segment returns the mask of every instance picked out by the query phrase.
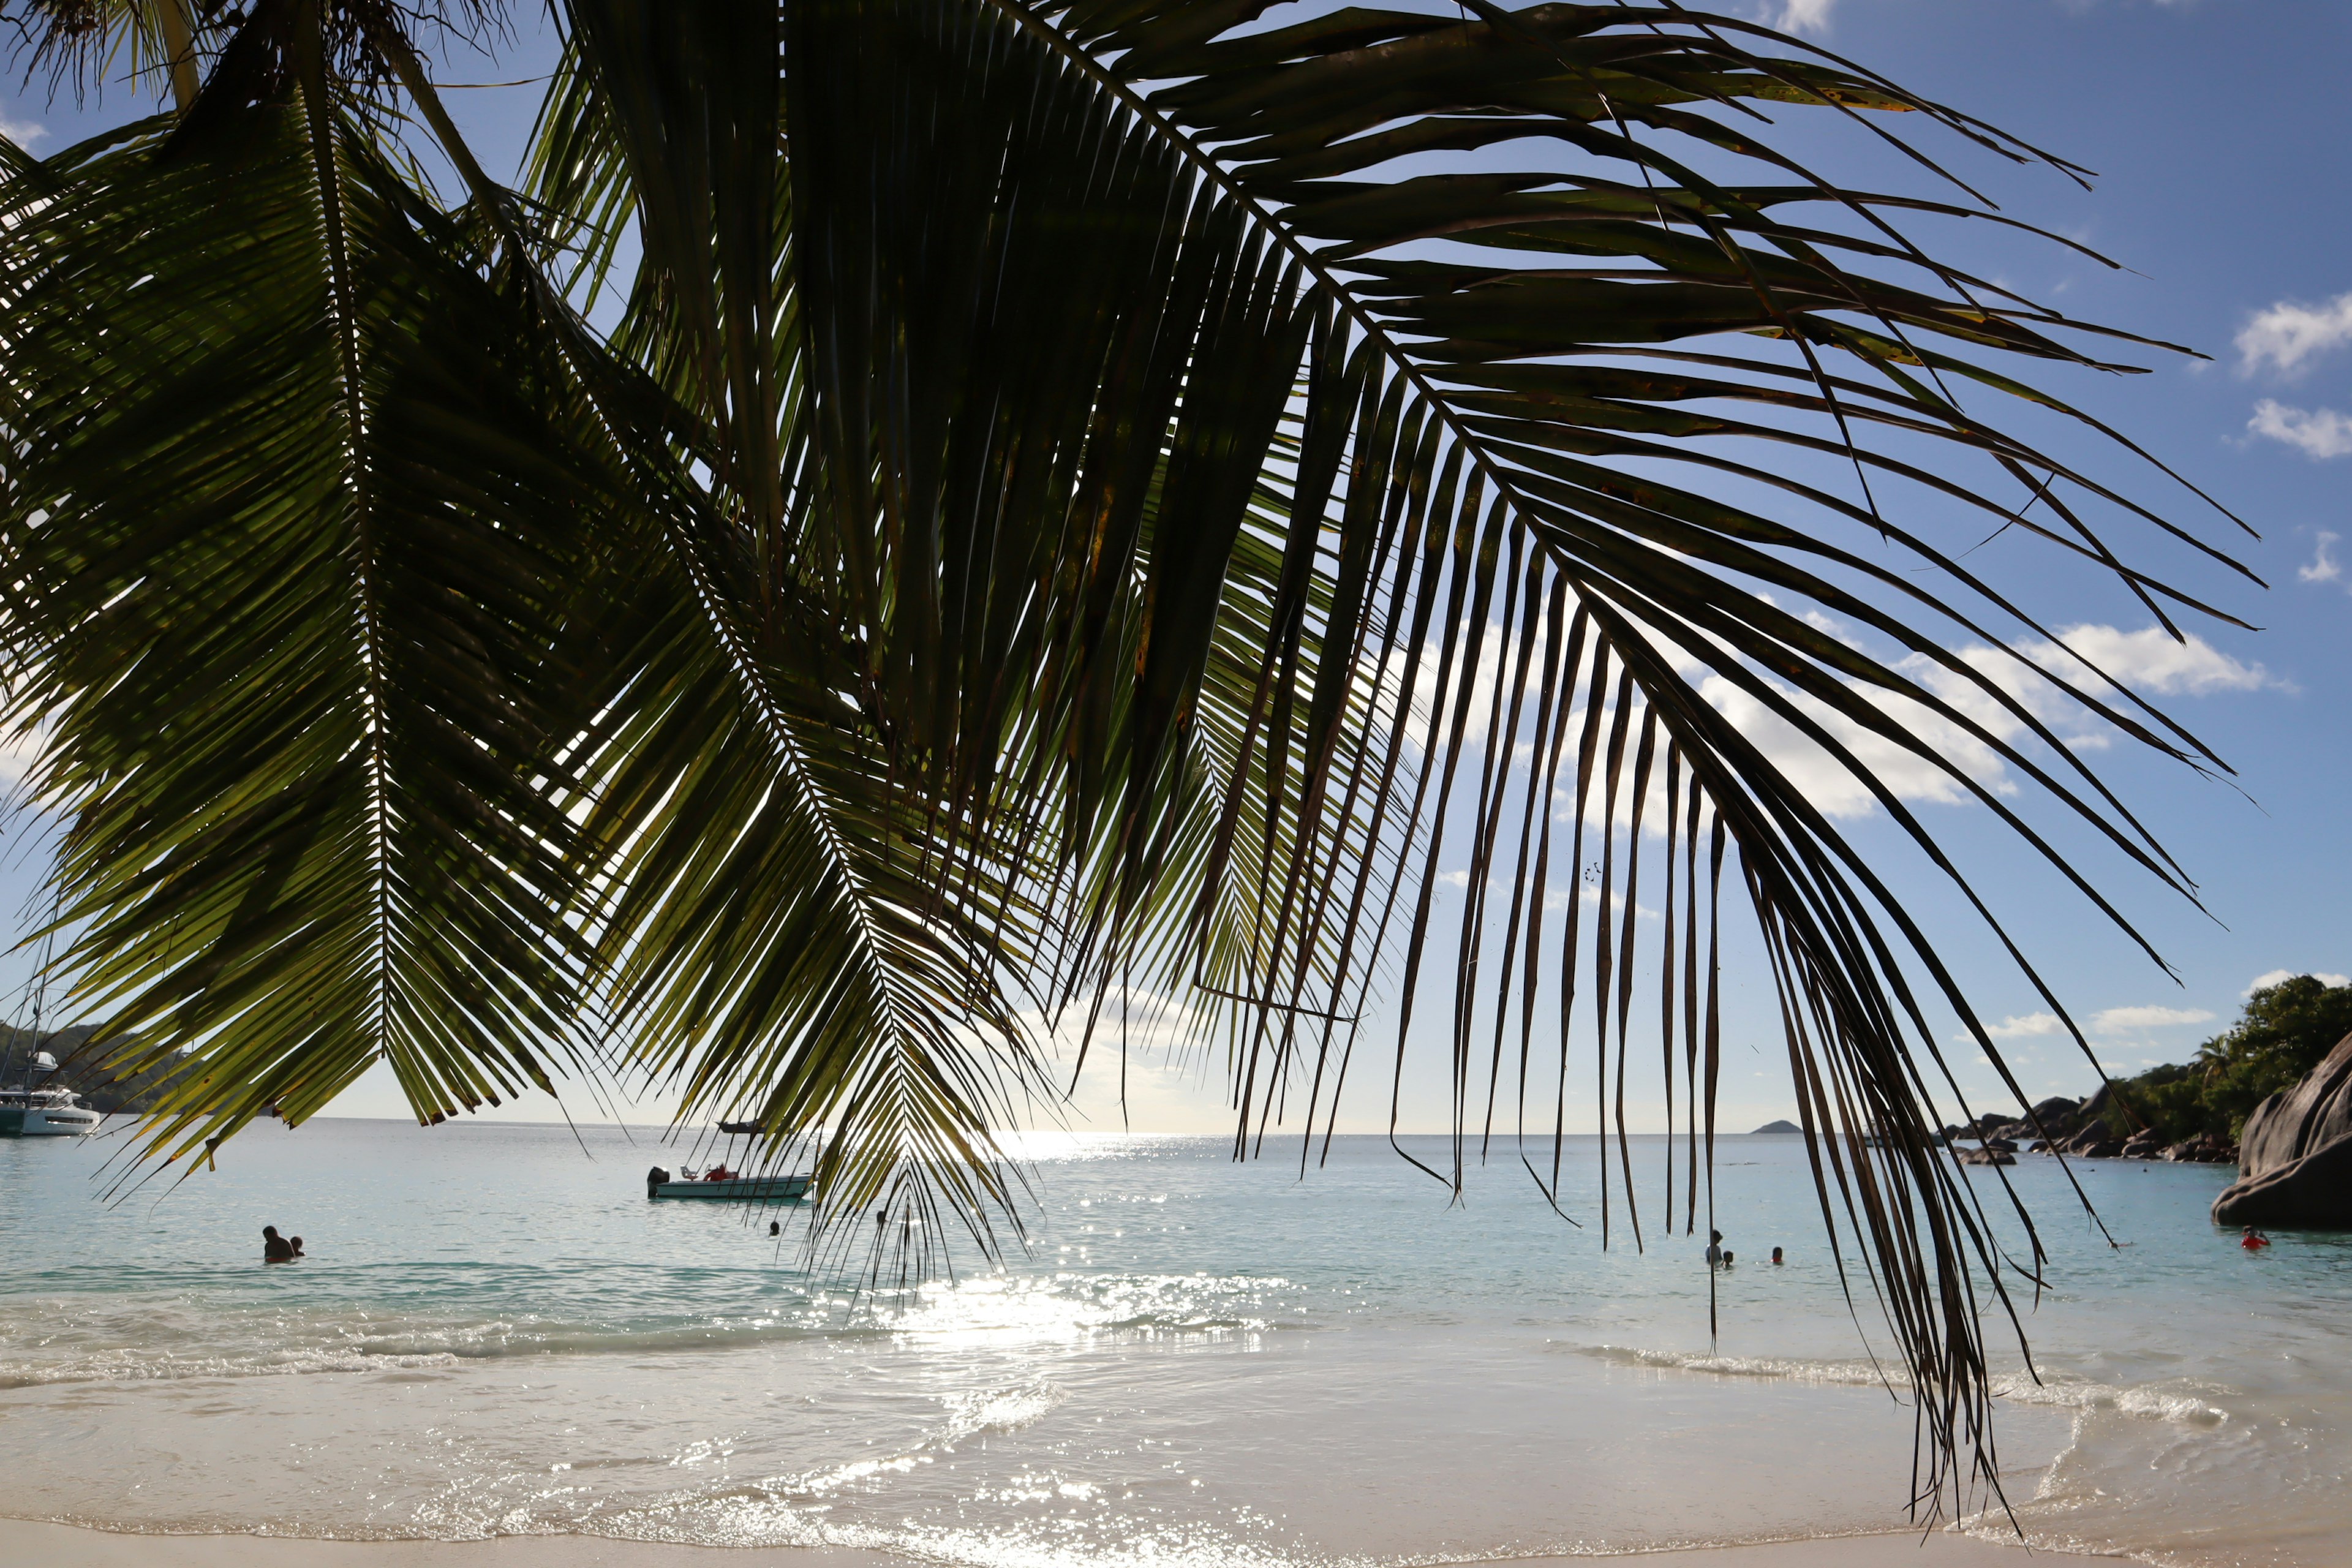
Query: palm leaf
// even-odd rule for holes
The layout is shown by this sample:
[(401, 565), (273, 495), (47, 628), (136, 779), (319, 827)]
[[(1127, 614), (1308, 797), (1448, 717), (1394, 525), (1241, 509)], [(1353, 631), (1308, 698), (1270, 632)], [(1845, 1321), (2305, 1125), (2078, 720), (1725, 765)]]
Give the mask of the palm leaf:
[(40, 792), (70, 812), (58, 867), (61, 924), (81, 929), (66, 962), (109, 1021), (97, 1040), (143, 1038), (125, 1072), (192, 1043), (201, 1062), (156, 1117), (153, 1149), (181, 1153), (274, 1106), (294, 1121), (319, 1110), (379, 1057), (388, 1058), (421, 1116), (437, 1117), (549, 1084), (568, 1058), (583, 950), (565, 921), (583, 896), (558, 753), (579, 722), (549, 675), (565, 635), (567, 585), (595, 545), (585, 520), (625, 502), (622, 478), (558, 366), (535, 356), (520, 301), (445, 215), (422, 205), (326, 77), (314, 44), (292, 28), (225, 63), (187, 121), (151, 121), (18, 172), (6, 191), (7, 422), (19, 446), (9, 474), (9, 637), (18, 716), (52, 731)]
[[(2127, 932), (2069, 849), (2100, 842), (2186, 897), (2180, 868), (1972, 643), (2002, 650), (2101, 722), (2197, 769), (2221, 760), (2118, 684), (2040, 655), (2051, 635), (1922, 520), (1922, 495), (2113, 573), (2162, 626), (2221, 611), (2129, 563), (2101, 526), (2221, 549), (2006, 421), (2090, 421), (2017, 369), (2116, 371), (2153, 343), (2071, 320), (1923, 251), (1897, 218), (1999, 217), (1887, 118), (2011, 163), (2073, 166), (1813, 47), (1677, 5), (1469, 6), (1458, 16), (1349, 7), (1259, 30), (1260, 5), (1194, 0), (720, 0), (688, 8), (573, 0), (522, 195), (482, 173), (389, 12), (269, 5), (201, 40), (218, 58), (187, 116), (12, 172), (6, 421), (29, 445), (10, 488), (11, 672), (57, 740), (47, 790), (78, 822), (66, 866), (83, 988), (219, 1055), (174, 1114), (228, 1116), (287, 1084), (340, 1086), (371, 1049), (406, 1053), (420, 1112), (539, 1073), (583, 986), (688, 1111), (758, 1120), (776, 1161), (812, 1146), (835, 1221), (878, 1203), (992, 1244), (1018, 1193), (991, 1131), (1053, 1099), (1042, 1032), (1140, 992), (1175, 998), (1225, 1042), (1243, 1144), (1284, 1123), (1328, 1135), (1373, 988), (1393, 995), (1392, 1124), (1415, 1016), (1449, 1010), (1454, 1190), (1499, 1134), (1556, 1207), (1572, 1073), (1604, 1121), (1602, 1237), (1698, 1222), (1721, 1054), (1720, 920), (1744, 900), (1769, 955), (1825, 1225), (1892, 1321), (1923, 1408), (1933, 1493), (1966, 1445), (1990, 1476), (1982, 1309), (2007, 1302), (1994, 1220), (1929, 1134), (1951, 1079), (1928, 1022), (1945, 1005), (1998, 1064), (1966, 989), (1865, 857), (1731, 718), (1727, 692), (1840, 762), (1989, 922), (1993, 911), (1857, 744), (1891, 748), (1987, 806)], [(1628, 1047), (1653, 975), (1668, 1103), (1691, 1138), (1679, 1211), (1637, 1205), (1627, 1125)], [(1834, 114), (1903, 148), (1940, 194), (1849, 190), (1774, 150), (1764, 108)], [(466, 962), (407, 1036), (410, 931), (394, 847), (427, 818)], [(395, 176), (390, 80), (467, 183), (450, 211)], [(335, 856), (235, 814), (311, 792), (346, 814), (301, 821)], [(412, 376), (476, 436), (400, 447)], [(221, 757), (143, 742), (215, 708), (245, 728)], [(465, 540), (368, 587), (382, 531)], [(2032, 817), (1950, 756), (1955, 732), (2032, 785)], [(251, 166), (244, 229), (197, 200), (205, 169)], [(376, 477), (407, 463), (446, 489), (405, 500)], [(213, 417), (282, 386), (279, 424)], [(212, 605), (187, 654), (152, 627)], [(1809, 610), (1863, 627), (1887, 657), (1822, 632)], [(626, 308), (601, 338), (580, 315), (612, 289)], [(2055, 1014), (2066, 1010), (1995, 921), (1993, 931)], [(1658, 953), (1635, 916), (1664, 881)]]

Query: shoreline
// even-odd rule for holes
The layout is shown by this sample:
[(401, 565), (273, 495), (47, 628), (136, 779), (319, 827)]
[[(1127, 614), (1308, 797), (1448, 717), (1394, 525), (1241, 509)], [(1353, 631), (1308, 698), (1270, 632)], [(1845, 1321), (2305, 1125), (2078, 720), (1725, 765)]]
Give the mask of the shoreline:
[[(358, 1541), (279, 1535), (147, 1533), (0, 1517), (0, 1555), (21, 1568), (720, 1568), (726, 1560), (744, 1558), (817, 1568), (892, 1568), (935, 1560), (850, 1547), (720, 1547), (634, 1542), (593, 1535), (515, 1535), (472, 1541), (393, 1540)], [(1991, 1568), (2013, 1563), (2016, 1552), (2087, 1562), (2095, 1555), (1990, 1540), (1941, 1529), (1786, 1539), (1738, 1544), (1641, 1548), (1615, 1552), (1422, 1560), (1418, 1568), (1471, 1568), (1485, 1563), (1514, 1568), (1574, 1568), (1578, 1564), (1640, 1558), (1671, 1558), (1695, 1568)]]

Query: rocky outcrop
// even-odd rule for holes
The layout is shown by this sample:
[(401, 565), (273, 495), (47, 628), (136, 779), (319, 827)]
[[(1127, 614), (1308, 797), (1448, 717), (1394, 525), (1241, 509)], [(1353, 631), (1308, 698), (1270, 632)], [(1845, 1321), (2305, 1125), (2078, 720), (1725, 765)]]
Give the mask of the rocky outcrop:
[(2352, 1036), (2346, 1037), (2321, 1063), (2294, 1086), (2263, 1100), (2246, 1121), (2240, 1145), (2240, 1180), (2216, 1198), (2211, 1213), (2216, 1224), (2352, 1229)]
[(1785, 1120), (1776, 1120), (1756, 1129), (1750, 1135), (1780, 1135), (1801, 1134), (1802, 1128)]
[[(1937, 1141), (1959, 1147), (1975, 1146), (1969, 1153), (2012, 1154), (2020, 1148), (2073, 1157), (2160, 1159), (2186, 1163), (2231, 1163), (2238, 1157), (2236, 1147), (2209, 1134), (2168, 1145), (2155, 1131), (2133, 1125), (2108, 1086), (2104, 1085), (2083, 1101), (2057, 1096), (2034, 1104), (2023, 1120), (1991, 1112), (1940, 1131)], [(1963, 1155), (1964, 1163), (1991, 1163), (1997, 1162)]]
[(2053, 1097), (2032, 1106), (2028, 1121), (2029, 1126), (2039, 1126), (2041, 1136), (2053, 1140), (2062, 1139), (2078, 1129), (2082, 1117), (2082, 1103), (2074, 1100), (2063, 1097)]

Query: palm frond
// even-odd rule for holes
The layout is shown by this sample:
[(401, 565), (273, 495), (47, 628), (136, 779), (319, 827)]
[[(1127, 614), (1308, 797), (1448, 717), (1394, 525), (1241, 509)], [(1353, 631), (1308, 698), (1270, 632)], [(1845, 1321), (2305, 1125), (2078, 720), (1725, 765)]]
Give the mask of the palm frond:
[(5, 193), (5, 420), (14, 439), (5, 539), (13, 718), (45, 724), (53, 739), (37, 789), (68, 816), (58, 871), (79, 991), (110, 1019), (93, 1047), (136, 1038), (149, 1056), (194, 1043), (201, 1061), (156, 1117), (152, 1148), (178, 1153), (231, 1132), (271, 1105), (293, 1121), (316, 1112), (382, 1055), (422, 1115), (434, 1118), (551, 1083), (570, 1060), (583, 948), (571, 929), (584, 896), (560, 755), (579, 723), (551, 670), (595, 515), (627, 506), (620, 472), (558, 364), (537, 353), (520, 297), (445, 216), (420, 204), (295, 32), (249, 54), (247, 104), (142, 124), (16, 173)]
[[(1897, 1330), (1940, 1488), (1966, 1446), (1990, 1476), (1982, 1309), (2007, 1302), (1992, 1217), (1930, 1135), (1948, 1074), (1929, 1016), (1948, 1007), (1998, 1064), (1965, 986), (1862, 850), (1735, 719), (1759, 713), (1840, 763), (1990, 926), (2053, 1014), (2066, 1009), (1870, 751), (1941, 774), (2130, 933), (2121, 908), (2071, 861), (2089, 843), (2189, 898), (2187, 876), (2016, 685), (2028, 675), (2136, 742), (2199, 770), (2221, 759), (2057, 640), (1948, 539), (1956, 511), (2110, 574), (2166, 628), (2221, 610), (2134, 565), (2106, 531), (2227, 552), (2026, 433), (2062, 421), (2148, 457), (2022, 374), (2109, 370), (2167, 346), (2079, 321), (1936, 258), (1900, 223), (2002, 217), (1892, 120), (1995, 160), (2083, 171), (1809, 44), (1675, 4), (1330, 11), (1261, 28), (1262, 5), (1202, 0), (571, 0), (524, 194), (496, 186), (462, 145), (398, 19), (362, 7), (261, 5), (220, 47), (189, 113), (9, 174), (6, 295), (11, 671), (57, 739), (48, 796), (78, 815), (66, 867), (85, 990), (219, 1054), (173, 1114), (237, 1118), (279, 1092), (311, 1110), (381, 1047), (425, 1112), (541, 1075), (583, 992), (688, 1110), (760, 1121), (772, 1160), (813, 1148), (832, 1222), (885, 1208), (994, 1245), (1019, 1192), (992, 1132), (1055, 1097), (1044, 1035), (1138, 992), (1173, 998), (1226, 1042), (1241, 1147), (1286, 1124), (1328, 1136), (1360, 1042), (1387, 1051), (1393, 1126), (1414, 1019), (1447, 1011), (1454, 1190), (1500, 1138), (1557, 1208), (1572, 1078), (1608, 1129), (1599, 1232), (1644, 1245), (1676, 1212), (1635, 1202), (1628, 1058), (1654, 1015), (1669, 1108), (1689, 1138), (1679, 1223), (1698, 1222), (1720, 1069), (1722, 915), (1744, 901), (1769, 955), (1825, 1225)], [(1832, 114), (1903, 149), (1933, 194), (1853, 190), (1776, 151), (1769, 111)], [(401, 181), (391, 81), (467, 183), (455, 211)], [(1955, 735), (2031, 786), (2016, 803), (1950, 752)], [(626, 306), (601, 338), (581, 315), (611, 289)], [(446, 871), (410, 904), (408, 855)], [(1359, 1038), (1376, 993), (1395, 1040)]]

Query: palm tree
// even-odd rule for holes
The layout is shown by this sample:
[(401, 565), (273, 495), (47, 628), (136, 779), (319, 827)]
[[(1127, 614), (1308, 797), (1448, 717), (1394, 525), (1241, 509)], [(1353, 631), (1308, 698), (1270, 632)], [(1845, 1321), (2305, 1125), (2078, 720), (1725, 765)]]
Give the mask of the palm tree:
[[(1955, 511), (2113, 573), (2162, 626), (2212, 610), (2111, 552), (2095, 515), (2215, 548), (2011, 429), (2004, 409), (2110, 431), (2020, 377), (2153, 344), (2072, 321), (1923, 251), (1895, 219), (2007, 220), (1885, 121), (2010, 163), (2074, 166), (1807, 43), (1673, 2), (1265, 13), (1255, 0), (563, 0), (562, 47), (519, 183), (494, 180), (443, 105), (429, 50), (502, 25), (493, 0), (17, 0), (30, 58), (78, 84), (122, 68), (171, 85), (172, 107), (37, 162), (10, 146), (0, 200), (7, 715), (47, 737), (36, 793), (65, 824), (56, 872), (73, 982), (128, 1072), (192, 1046), (197, 1063), (147, 1125), (147, 1152), (179, 1159), (275, 1109), (299, 1121), (385, 1058), (423, 1121), (606, 1069), (673, 1087), (687, 1114), (758, 1121), (771, 1159), (809, 1158), (837, 1214), (883, 1205), (992, 1247), (1018, 1219), (1019, 1180), (992, 1134), (1067, 1089), (1054, 1027), (1108, 1045), (1131, 998), (1160, 997), (1224, 1044), (1242, 1152), (1281, 1125), (1327, 1139), (1369, 996), (1385, 996), (1397, 1060), (1416, 1016), (1450, 1013), (1454, 1183), (1498, 1140), (1554, 1199), (1573, 1068), (1616, 1131), (1600, 1227), (1645, 1236), (1625, 1133), (1629, 1038), (1654, 1016), (1670, 1121), (1690, 1133), (1680, 1223), (1697, 1216), (1720, 1054), (1719, 917), (1745, 906), (1768, 952), (1823, 1209), (1896, 1329), (1939, 1465), (1987, 1432), (1979, 1291), (2005, 1302), (1989, 1215), (1933, 1142), (1939, 1005), (2000, 1060), (1962, 986), (1887, 883), (1734, 716), (1783, 725), (1844, 766), (1989, 922), (1994, 916), (1872, 757), (1939, 770), (2129, 931), (2061, 845), (2100, 840), (2186, 896), (2182, 872), (2024, 698), (2024, 672), (2141, 744), (2202, 769), (2220, 760), (2114, 681), (2050, 652), (2049, 633), (1966, 561)], [(1849, 190), (1774, 148), (1776, 116), (1803, 110), (1905, 149), (1920, 192)], [(2071, 826), (2050, 836), (1949, 753), (1955, 737), (1996, 756)], [(1664, 910), (1654, 961), (1634, 919), (1643, 899)]]

